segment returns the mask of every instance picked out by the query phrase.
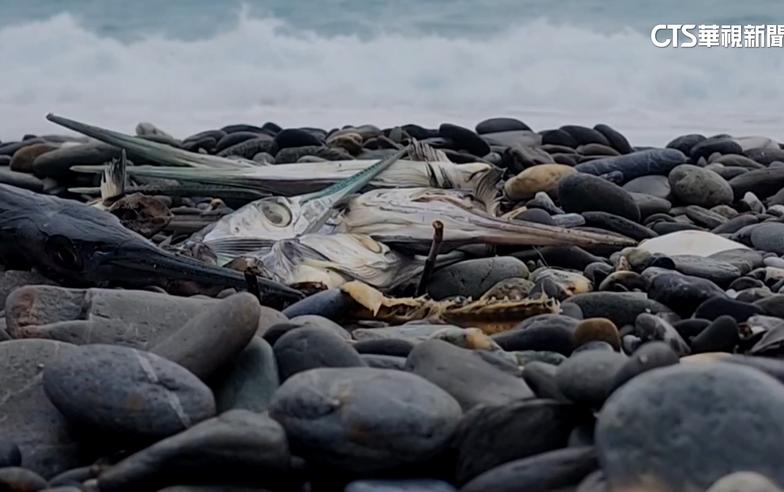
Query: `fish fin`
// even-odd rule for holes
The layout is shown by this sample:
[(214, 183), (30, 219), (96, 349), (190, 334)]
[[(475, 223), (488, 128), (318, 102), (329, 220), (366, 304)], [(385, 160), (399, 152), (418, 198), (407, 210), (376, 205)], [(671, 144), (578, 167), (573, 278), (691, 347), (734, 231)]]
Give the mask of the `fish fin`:
[(259, 238), (247, 237), (230, 237), (226, 238), (217, 239), (205, 242), (215, 254), (218, 258), (218, 264), (224, 265), (233, 259), (242, 256), (257, 256), (266, 253), (274, 245), (274, 241)]
[(500, 203), (500, 197), (498, 191), (498, 185), (503, 175), (503, 171), (497, 168), (492, 168), (478, 181), (473, 192), (474, 196), (483, 204), (487, 213), (493, 217), (497, 216), (498, 210)]
[(122, 149), (120, 159), (114, 159), (107, 165), (103, 172), (100, 187), (101, 200), (105, 202), (115, 198), (121, 197), (125, 193), (127, 159), (125, 149)]
[(409, 158), (414, 161), (435, 162), (451, 162), (444, 152), (438, 149), (437, 149), (426, 143), (412, 139), (411, 146), (410, 144)]

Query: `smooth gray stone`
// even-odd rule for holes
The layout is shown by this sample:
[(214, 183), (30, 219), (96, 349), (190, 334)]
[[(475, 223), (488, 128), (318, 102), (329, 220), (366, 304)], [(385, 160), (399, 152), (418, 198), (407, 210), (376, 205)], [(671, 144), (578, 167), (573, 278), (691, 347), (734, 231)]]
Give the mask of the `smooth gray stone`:
[(623, 187), (627, 192), (645, 194), (664, 199), (667, 199), (671, 193), (671, 187), (667, 176), (663, 175), (649, 175), (639, 177), (627, 182)]
[(49, 340), (13, 340), (0, 343), (0, 386), (3, 396), (0, 400), (0, 437), (16, 444), (20, 448), (22, 459), (21, 465), (47, 478), (79, 465), (89, 457), (79, 443), (78, 436), (45, 394), (41, 380), (41, 373), (52, 360), (76, 349), (73, 345)]
[[(658, 490), (702, 491), (727, 474), (741, 470), (761, 473), (780, 483), (784, 480), (784, 472), (779, 458), (784, 452), (784, 422), (780, 417), (784, 409), (784, 386), (774, 379), (757, 370), (724, 363), (682, 364), (649, 371), (629, 381), (608, 400), (599, 415), (596, 430), (596, 443), (611, 490), (641, 490), (655, 483)], [(677, 435), (677, 439), (663, 438)]]
[(300, 373), (287, 380), (276, 393), (269, 414), (284, 427), (294, 453), (312, 463), (328, 466), (333, 469), (356, 473), (370, 473), (424, 463), (446, 450), (450, 438), (462, 415), (459, 404), (446, 392), (419, 376), (401, 371), (366, 368), (324, 368)]
[(613, 383), (613, 391), (637, 376), (650, 370), (679, 363), (679, 357), (666, 342), (658, 341), (650, 341), (640, 346), (626, 361), (616, 373)]
[(734, 280), (742, 275), (739, 268), (729, 263), (721, 261), (708, 257), (704, 257), (693, 255), (674, 255), (669, 257), (675, 263), (675, 269), (682, 274), (703, 278), (711, 281), (721, 286), (727, 286)]
[(561, 392), (557, 384), (556, 378), (558, 366), (553, 364), (539, 361), (531, 361), (523, 367), (523, 378), (538, 398), (543, 399), (550, 399), (562, 402), (571, 403)]
[(406, 357), (376, 354), (360, 354), (361, 359), (366, 366), (374, 368), (382, 369), (405, 370)]
[(72, 175), (71, 167), (77, 165), (101, 165), (115, 158), (120, 158), (120, 149), (111, 145), (93, 142), (85, 144), (64, 146), (36, 157), (33, 163), (33, 170), (36, 177), (41, 178), (49, 177), (58, 179), (65, 178)]
[(696, 224), (708, 228), (713, 229), (725, 224), (730, 220), (728, 218), (720, 214), (696, 205), (690, 205), (685, 208), (686, 216)]
[(383, 340), (396, 339), (408, 341), (414, 344), (430, 339), (432, 335), (447, 328), (457, 328), (456, 326), (450, 325), (424, 324), (417, 324), (413, 323), (402, 325), (389, 327), (375, 328), (366, 328), (356, 329), (351, 332), (353, 336), (357, 341), (376, 340)]
[(713, 171), (688, 164), (683, 164), (673, 169), (669, 175), (669, 179), (673, 195), (683, 203), (690, 205), (698, 205), (708, 208), (722, 204), (730, 204), (733, 200), (733, 189), (725, 179)]
[(18, 288), (29, 285), (53, 285), (54, 283), (50, 280), (36, 272), (32, 271), (26, 271), (8, 270), (0, 274), (0, 306), (4, 307), (8, 295), (13, 291)]
[(109, 289), (69, 289), (60, 287), (35, 285), (19, 288), (10, 294), (6, 300), (5, 307), (9, 334), (16, 338), (48, 338), (77, 344), (104, 343), (122, 345), (145, 349), (181, 326), (197, 315), (206, 307), (213, 305), (217, 300), (205, 298), (186, 298), (146, 291)]
[(263, 334), (264, 339), (272, 345), (282, 336), (290, 331), (300, 328), (306, 327), (324, 329), (332, 332), (338, 335), (345, 340), (351, 340), (351, 334), (340, 325), (329, 319), (316, 315), (303, 315), (274, 324)]
[(502, 404), (517, 400), (534, 398), (534, 394), (522, 379), (499, 367), (499, 362), (490, 360), (494, 357), (491, 352), (466, 350), (440, 340), (429, 340), (416, 346), (408, 357), (406, 363), (406, 370), (414, 373), (437, 385), (454, 397), (466, 411), (479, 404)]
[(654, 267), (649, 267), (643, 273), (643, 277), (649, 282), (648, 295), (653, 299), (667, 306), (680, 315), (687, 317), (703, 302), (712, 297), (719, 296), (726, 297), (725, 292), (714, 283), (707, 279), (689, 275), (685, 275), (675, 271)]
[(6, 184), (36, 192), (42, 192), (44, 187), (43, 181), (29, 174), (20, 172), (13, 171), (6, 167), (0, 166), (0, 183)]
[(252, 294), (245, 292), (235, 294), (216, 303), (205, 309), (190, 321), (167, 337), (154, 345), (149, 351), (180, 365), (204, 380), (225, 364), (230, 361), (246, 347), (256, 332), (259, 323), (260, 307), (258, 300)]
[(574, 348), (573, 335), (579, 321), (568, 316), (551, 314), (544, 314), (532, 317), (524, 321), (513, 329), (492, 335), (493, 340), (503, 349), (509, 351), (547, 351), (556, 352), (568, 356)]
[(763, 266), (763, 258), (761, 253), (752, 249), (733, 249), (713, 254), (709, 258), (734, 265), (740, 270), (741, 275), (745, 275), (754, 269)]
[(764, 251), (773, 252), (780, 255), (784, 253), (784, 223), (772, 222), (766, 222), (752, 227), (751, 234), (751, 242), (755, 248)]
[(520, 277), (526, 278), (530, 275), (525, 263), (513, 257), (493, 257), (468, 260), (448, 266), (437, 271), (433, 274), (428, 285), (427, 289), (432, 298), (438, 300), (455, 296), (478, 298), (486, 291), (501, 280)]
[(556, 450), (503, 464), (480, 475), (461, 488), (461, 492), (549, 492), (565, 490), (577, 485), (586, 476), (597, 469), (599, 465), (597, 459), (596, 452), (593, 447), (578, 447)]
[(660, 313), (672, 312), (667, 306), (647, 297), (644, 293), (612, 292), (589, 292), (571, 297), (568, 302), (577, 304), (582, 310), (585, 318), (605, 317), (613, 321), (617, 326), (621, 326), (633, 324), (638, 315), (643, 312)]
[(219, 376), (219, 382), (213, 385), (217, 406), (219, 413), (232, 409), (243, 409), (261, 413), (267, 410), (280, 383), (277, 365), (272, 347), (263, 338), (255, 336), (243, 351), (225, 367)]
[(784, 185), (784, 168), (776, 168), (772, 167), (758, 170), (753, 170), (730, 179), (729, 183), (733, 190), (735, 199), (740, 200), (747, 192), (751, 192), (761, 198), (766, 198), (779, 192)]
[(650, 195), (641, 193), (631, 193), (631, 195), (640, 210), (641, 216), (644, 219), (654, 214), (661, 213), (667, 213), (672, 207), (672, 203), (668, 200)]
[(279, 479), (288, 471), (291, 458), (285, 432), (279, 424), (267, 416), (243, 410), (233, 410), (202, 422), (185, 431), (160, 441), (135, 453), (103, 471), (98, 477), (98, 486), (101, 492), (132, 492), (144, 490), (153, 490), (185, 482), (265, 486), (274, 487), (280, 485)]
[(275, 356), (281, 381), (285, 380), (297, 373), (311, 369), (329, 367), (362, 367), (364, 363), (354, 348), (345, 340), (331, 331), (320, 328), (306, 327), (289, 331), (278, 339), (273, 346)]
[(478, 406), (466, 414), (457, 430), (453, 441), (457, 451), (457, 464), (456, 481), (462, 484), (491, 469), (504, 463), (561, 448), (566, 446), (571, 429), (576, 425), (579, 415), (575, 408), (571, 405), (553, 400), (538, 399), (510, 403), (503, 405)]
[(154, 354), (127, 347), (107, 345), (82, 345), (67, 351), (52, 360), (44, 370), (43, 385), (47, 396), (68, 420), (96, 434), (105, 433), (125, 438), (162, 438), (172, 435), (214, 415), (216, 410), (213, 394), (196, 376), (180, 366)]
[(588, 174), (577, 173), (567, 176), (559, 181), (558, 195), (563, 209), (567, 212), (580, 213), (590, 211), (603, 211), (624, 217), (637, 223), (641, 218), (639, 208), (630, 194), (622, 188), (604, 179)]
[(589, 350), (577, 353), (559, 365), (556, 375), (556, 382), (561, 393), (576, 404), (595, 408), (599, 408), (611, 393), (614, 387), (615, 377), (626, 361), (626, 357), (616, 352), (612, 351), (594, 350)]

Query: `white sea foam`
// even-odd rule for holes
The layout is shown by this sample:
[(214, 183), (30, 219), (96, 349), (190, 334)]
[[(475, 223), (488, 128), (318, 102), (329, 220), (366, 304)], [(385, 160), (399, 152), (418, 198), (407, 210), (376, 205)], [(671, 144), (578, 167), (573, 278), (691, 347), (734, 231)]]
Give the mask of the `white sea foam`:
[(479, 38), (463, 39), (383, 33), (368, 39), (354, 36), (328, 36), (294, 30), (278, 20), (242, 15), (233, 28), (206, 39), (186, 41), (155, 36), (128, 42), (99, 36), (79, 24), (73, 16), (63, 14), (39, 21), (0, 28), (0, 140), (18, 139), (25, 132), (50, 133), (62, 131), (43, 119), (47, 111), (128, 132), (140, 121), (150, 121), (178, 136), (235, 122), (260, 123), (271, 120), (285, 126), (314, 125), (329, 127), (370, 122), (381, 126), (413, 122), (429, 126), (448, 121), (471, 126), (481, 119), (495, 115), (517, 116), (538, 130), (570, 123), (592, 125), (603, 121), (626, 133), (635, 145), (664, 144), (669, 138), (687, 132), (761, 134), (782, 140), (784, 129), (780, 101), (784, 100), (784, 51), (711, 49), (674, 50), (653, 48), (647, 34), (631, 30), (603, 33), (568, 25), (553, 25), (541, 19)]

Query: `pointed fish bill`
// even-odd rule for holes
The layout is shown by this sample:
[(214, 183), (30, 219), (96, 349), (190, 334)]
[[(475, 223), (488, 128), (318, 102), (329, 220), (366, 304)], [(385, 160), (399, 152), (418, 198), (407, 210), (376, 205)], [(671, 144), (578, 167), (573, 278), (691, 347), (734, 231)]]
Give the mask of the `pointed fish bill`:
[(149, 140), (90, 125), (49, 113), (46, 117), (48, 120), (82, 134), (126, 150), (130, 154), (161, 165), (170, 166), (206, 168), (235, 169), (253, 166), (241, 161), (187, 151)]
[[(184, 183), (238, 187), (281, 196), (293, 196), (316, 192), (364, 170), (378, 162), (370, 160), (351, 160), (285, 164), (235, 169), (228, 169), (145, 166), (128, 167), (128, 176), (178, 180)], [(404, 159), (400, 159), (370, 182), (369, 186), (373, 188), (424, 187), (466, 189), (475, 190), (483, 180), (497, 182), (500, 178), (500, 171), (490, 164), (484, 163), (455, 164), (450, 162), (434, 161), (424, 162)], [(72, 171), (86, 173), (101, 173), (104, 166), (71, 166)]]
[(418, 246), (417, 250), (427, 250), (432, 239), (432, 222), (439, 219), (444, 225), (443, 245), (450, 247), (479, 243), (502, 245), (537, 246), (562, 246), (571, 245), (583, 247), (608, 246), (634, 246), (637, 242), (626, 237), (610, 233), (605, 234), (520, 221), (509, 221), (486, 214), (484, 206), (469, 193), (457, 190), (421, 189), (373, 190), (350, 201), (346, 212), (337, 219), (336, 232), (366, 234), (383, 243)]

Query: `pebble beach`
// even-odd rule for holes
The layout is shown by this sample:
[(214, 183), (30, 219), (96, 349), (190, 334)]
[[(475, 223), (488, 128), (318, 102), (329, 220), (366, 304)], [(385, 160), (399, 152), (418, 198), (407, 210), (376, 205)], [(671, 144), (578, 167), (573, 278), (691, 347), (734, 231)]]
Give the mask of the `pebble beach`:
[(312, 491), (381, 492), (687, 492), (780, 491), (784, 481), (784, 147), (764, 136), (678, 134), (664, 147), (639, 147), (609, 125), (533, 129), (517, 118), (489, 118), (471, 128), (445, 123), (434, 129), (412, 124), (383, 128), (369, 124), (336, 128), (283, 128), (273, 123), (237, 123), (176, 137), (148, 122), (127, 135), (49, 115), (49, 119), (80, 133), (52, 125), (52, 132), (0, 143), (0, 446), (0, 489), (13, 491), (188, 492)]

